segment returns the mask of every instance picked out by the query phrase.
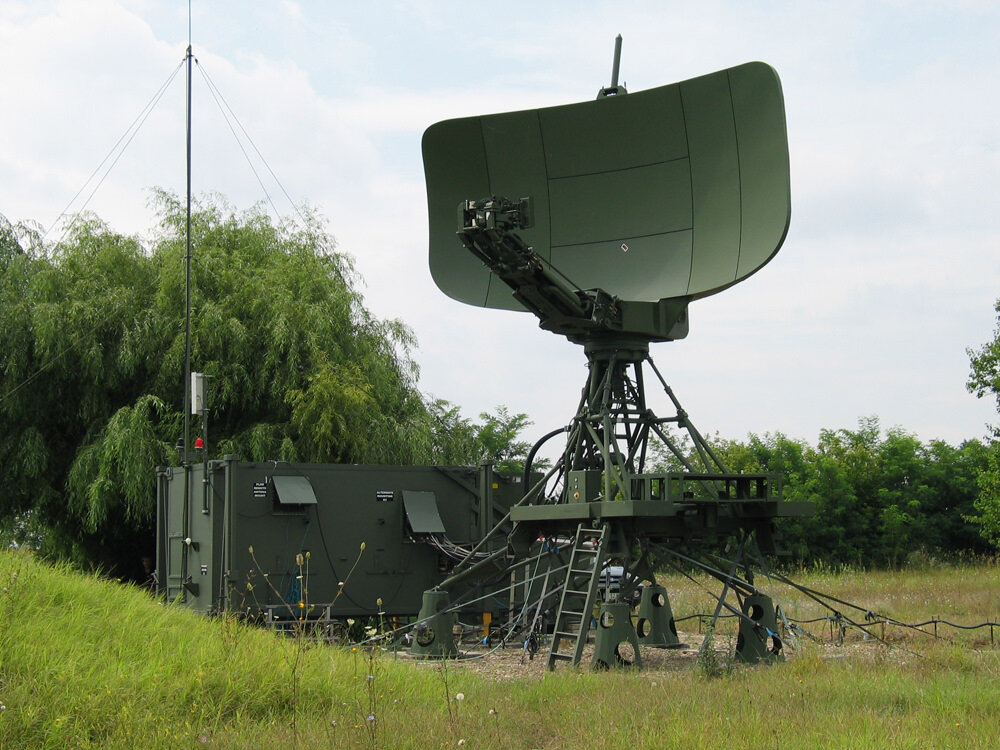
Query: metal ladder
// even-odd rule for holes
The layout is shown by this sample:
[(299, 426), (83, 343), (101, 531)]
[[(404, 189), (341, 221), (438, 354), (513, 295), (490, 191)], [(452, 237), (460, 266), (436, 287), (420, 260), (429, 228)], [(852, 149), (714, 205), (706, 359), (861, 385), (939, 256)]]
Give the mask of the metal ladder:
[[(570, 661), (575, 666), (579, 665), (589, 629), (600, 576), (605, 560), (608, 534), (607, 523), (598, 528), (591, 528), (581, 523), (578, 527), (571, 551), (565, 582), (555, 620), (548, 660), (548, 668), (553, 671), (557, 661)], [(572, 641), (572, 648), (560, 651), (563, 641)]]

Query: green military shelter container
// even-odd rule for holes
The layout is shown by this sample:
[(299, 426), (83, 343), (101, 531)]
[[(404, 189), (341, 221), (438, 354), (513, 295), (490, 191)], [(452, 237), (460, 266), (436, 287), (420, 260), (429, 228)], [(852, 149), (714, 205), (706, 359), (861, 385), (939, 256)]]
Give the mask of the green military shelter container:
[[(158, 469), (157, 572), (160, 591), (171, 601), (179, 600), (198, 611), (246, 610), (278, 619), (300, 616), (354, 617), (384, 613), (386, 617), (416, 615), (424, 591), (441, 581), (472, 544), (483, 538), (521, 495), (520, 478), (501, 476), (489, 467), (372, 466), (243, 461), (229, 457), (188, 467), (165, 467)], [(500, 600), (475, 604), (475, 611), (496, 611), (503, 604)]]

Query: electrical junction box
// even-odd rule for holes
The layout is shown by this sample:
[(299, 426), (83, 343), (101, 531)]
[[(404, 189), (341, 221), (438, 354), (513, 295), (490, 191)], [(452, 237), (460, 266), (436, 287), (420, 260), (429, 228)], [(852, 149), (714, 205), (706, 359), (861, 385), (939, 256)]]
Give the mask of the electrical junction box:
[(592, 502), (600, 496), (602, 489), (602, 472), (595, 470), (577, 470), (568, 472), (568, 502)]

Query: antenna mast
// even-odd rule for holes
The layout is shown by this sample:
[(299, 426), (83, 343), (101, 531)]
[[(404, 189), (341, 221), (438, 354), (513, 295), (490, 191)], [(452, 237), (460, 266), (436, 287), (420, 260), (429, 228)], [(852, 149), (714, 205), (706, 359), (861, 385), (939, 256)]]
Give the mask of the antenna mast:
[(185, 350), (184, 399), (182, 410), (184, 416), (182, 444), (180, 448), (181, 465), (184, 473), (184, 501), (182, 517), (182, 537), (185, 541), (181, 556), (181, 576), (182, 582), (181, 601), (186, 602), (191, 581), (188, 572), (188, 550), (190, 543), (190, 530), (189, 505), (191, 474), (190, 452), (191, 353), (191, 154), (192, 130), (191, 124), (192, 78), (191, 11), (189, 0), (189, 43), (185, 55), (186, 73), (186, 243), (185, 266)]
[(184, 381), (185, 385), (184, 402), (182, 408), (184, 415), (184, 440), (181, 459), (184, 465), (188, 462), (190, 443), (190, 410), (189, 405), (191, 398), (191, 275), (191, 176), (192, 162), (191, 158), (192, 136), (192, 59), (190, 4), (189, 0), (189, 42), (186, 53), (186, 217), (185, 293), (185, 364)]

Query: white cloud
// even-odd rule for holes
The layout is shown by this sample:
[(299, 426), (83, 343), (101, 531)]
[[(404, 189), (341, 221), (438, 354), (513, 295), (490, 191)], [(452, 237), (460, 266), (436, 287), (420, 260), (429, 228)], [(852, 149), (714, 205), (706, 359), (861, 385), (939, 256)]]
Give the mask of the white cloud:
[[(992, 302), (1000, 287), (1000, 213), (1000, 105), (989, 87), (998, 77), (998, 12), (992, 4), (780, 3), (764, 7), (718, 0), (694, 5), (508, 2), (501, 14), (465, 3), (419, 1), (347, 6), (290, 0), (264, 5), (224, 0), (194, 6), (195, 53), (295, 201), (307, 200), (329, 217), (332, 231), (366, 277), (365, 295), (376, 314), (406, 319), (419, 335), (424, 388), (463, 405), (470, 416), (503, 402), (534, 417), (538, 435), (571, 418), (585, 374), (579, 348), (540, 330), (529, 316), (468, 308), (437, 291), (427, 270), (420, 134), (430, 123), (451, 117), (556, 104), (593, 97), (609, 80), (614, 34), (624, 35), (622, 79), (635, 91), (758, 58), (774, 64), (783, 79), (790, 138), (793, 216), (788, 241), (773, 262), (746, 282), (692, 306), (690, 339), (653, 348), (659, 366), (702, 430), (732, 437), (775, 429), (814, 440), (820, 427), (852, 426), (858, 416), (875, 413), (922, 436), (954, 440), (981, 435), (994, 410), (963, 391), (968, 365), (964, 349), (987, 340), (993, 325)], [(184, 55), (187, 35), (186, 7), (164, 0), (7, 3), (0, 6), (0, 214), (50, 222)], [(138, 231), (151, 225), (145, 189), (155, 184), (180, 192), (184, 183), (183, 79), (178, 77), (94, 199), (93, 208), (120, 230)], [(260, 190), (198, 74), (195, 75), (195, 191), (220, 191), (241, 207), (262, 199)], [(288, 204), (269, 179), (265, 181), (280, 211)]]

